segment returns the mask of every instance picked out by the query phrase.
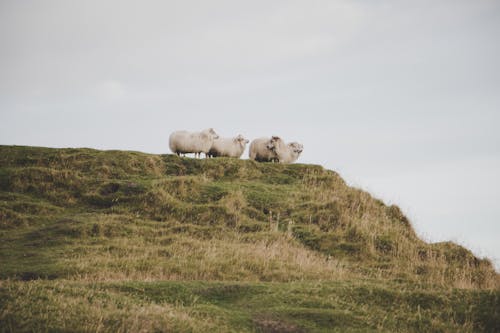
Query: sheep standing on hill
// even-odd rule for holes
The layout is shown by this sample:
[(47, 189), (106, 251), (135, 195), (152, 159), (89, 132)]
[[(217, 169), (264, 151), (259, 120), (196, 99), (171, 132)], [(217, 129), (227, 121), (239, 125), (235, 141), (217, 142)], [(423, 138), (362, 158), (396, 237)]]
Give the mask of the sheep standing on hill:
[(303, 150), (303, 145), (296, 142), (294, 142), (287, 144), (279, 136), (274, 136), (270, 138), (262, 138), (256, 139), (251, 143), (249, 153), (249, 158), (261, 162), (277, 162), (287, 164), (295, 162), (298, 158)]
[(211, 157), (229, 157), (240, 158), (244, 151), (249, 140), (244, 138), (241, 134), (233, 138), (221, 138), (214, 140), (211, 148), (208, 154), (210, 158)]
[(278, 161), (279, 163), (288, 164), (295, 162), (299, 157), (301, 153), (303, 150), (303, 145), (297, 142), (293, 142), (285, 145), (286, 146), (279, 145), (274, 148), (275, 153), (278, 157)]
[(181, 154), (194, 153), (195, 157), (199, 157), (204, 152), (206, 157), (212, 146), (214, 140), (219, 137), (213, 129), (209, 128), (199, 132), (178, 131), (174, 132), (170, 135), (169, 142), (169, 146), (172, 152), (180, 156)]
[(272, 148), (274, 148), (273, 143), (271, 139), (264, 137), (260, 137), (262, 138), (254, 139), (251, 143), (249, 149), (249, 158), (256, 161), (261, 162), (271, 162), (276, 160), (277, 156)]

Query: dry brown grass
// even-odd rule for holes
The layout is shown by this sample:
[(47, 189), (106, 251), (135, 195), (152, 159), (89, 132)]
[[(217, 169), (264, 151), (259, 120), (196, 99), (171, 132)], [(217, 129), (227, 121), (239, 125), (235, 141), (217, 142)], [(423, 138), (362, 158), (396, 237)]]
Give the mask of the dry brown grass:
[(200, 239), (189, 237), (144, 240), (124, 238), (116, 238), (103, 245), (86, 245), (75, 250), (71, 255), (61, 258), (60, 263), (81, 273), (68, 277), (75, 280), (88, 281), (141, 280), (145, 281), (166, 280), (277, 281), (281, 282), (303, 280), (337, 280), (352, 276), (341, 263), (309, 249), (283, 235), (277, 235), (273, 240), (247, 241), (236, 237), (225, 237), (209, 239)]
[(430, 244), (418, 238), (408, 220), (397, 206), (388, 206), (361, 190), (350, 187), (334, 172), (312, 165), (263, 164), (235, 159), (197, 160), (172, 156), (113, 151), (104, 152), (87, 149), (50, 149), (27, 147), (0, 147), (0, 238), (0, 274), (5, 280), (0, 280), (0, 331), (86, 331), (99, 332), (184, 331), (197, 332), (251, 331), (279, 328), (327, 331), (333, 326), (348, 330), (366, 329), (422, 331), (479, 331), (497, 327), (499, 277), (488, 260), (478, 259), (469, 251), (452, 243)]
[(14, 331), (14, 327), (19, 327), (19, 323), (9, 329), (9, 318), (16, 316), (24, 319), (23, 326), (30, 327), (34, 331), (51, 331), (55, 329), (64, 331), (93, 332), (151, 332), (156, 331), (167, 332), (171, 331), (182, 332), (203, 332), (216, 330), (227, 331), (225, 325), (216, 318), (197, 315), (189, 308), (185, 308), (182, 304), (156, 303), (144, 302), (113, 291), (109, 289), (103, 290), (96, 286), (63, 280), (55, 282), (40, 281), (33, 281), (22, 283), (0, 280), (0, 289), (17, 297), (9, 299), (9, 306), (0, 312), (0, 322), (6, 325), (0, 331)]

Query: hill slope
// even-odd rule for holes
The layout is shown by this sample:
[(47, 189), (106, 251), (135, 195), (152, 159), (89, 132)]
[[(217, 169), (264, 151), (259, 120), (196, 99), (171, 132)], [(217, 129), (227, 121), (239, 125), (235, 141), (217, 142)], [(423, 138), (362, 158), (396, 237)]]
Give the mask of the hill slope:
[(141, 329), (171, 331), (347, 331), (385, 330), (500, 331), (498, 277), (489, 261), (474, 257), (470, 251), (453, 243), (427, 244), (417, 237), (409, 221), (396, 206), (387, 206), (367, 193), (347, 186), (337, 173), (312, 165), (261, 164), (245, 160), (224, 159), (198, 160), (168, 155), (153, 155), (135, 152), (0, 146), (0, 288), (0, 330), (137, 331)]

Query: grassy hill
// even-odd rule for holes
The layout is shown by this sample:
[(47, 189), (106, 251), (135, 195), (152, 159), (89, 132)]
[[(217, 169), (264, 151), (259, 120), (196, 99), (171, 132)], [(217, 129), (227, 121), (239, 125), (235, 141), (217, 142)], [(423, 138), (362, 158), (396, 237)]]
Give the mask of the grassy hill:
[(0, 332), (39, 331), (73, 331), (136, 332), (140, 331), (223, 332), (361, 332), (371, 331), (500, 332), (500, 300), (499, 277), (488, 260), (476, 258), (469, 250), (450, 242), (429, 244), (419, 239), (408, 220), (397, 206), (388, 206), (363, 191), (348, 186), (337, 173), (315, 165), (281, 165), (223, 158), (204, 160), (122, 151), (101, 151), (89, 149), (56, 149), (0, 145)]

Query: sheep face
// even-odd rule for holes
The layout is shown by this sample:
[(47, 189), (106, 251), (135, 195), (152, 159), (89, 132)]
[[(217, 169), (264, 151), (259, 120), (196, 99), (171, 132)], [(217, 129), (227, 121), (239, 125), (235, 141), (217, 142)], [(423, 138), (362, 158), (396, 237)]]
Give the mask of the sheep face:
[(266, 146), (269, 150), (276, 151), (276, 150), (283, 142), (281, 138), (277, 136), (272, 136), (270, 140), (269, 141)]
[(203, 132), (208, 135), (208, 137), (212, 139), (213, 140), (214, 140), (219, 138), (219, 135), (215, 132), (213, 128), (210, 128), (203, 131)]
[(300, 154), (303, 150), (303, 145), (297, 142), (291, 142), (293, 143), (289, 143), (288, 145), (293, 152)]
[(238, 144), (243, 148), (245, 147), (248, 142), (249, 144), (249, 140), (244, 138), (242, 135), (238, 135), (238, 136), (234, 138), (234, 142)]

